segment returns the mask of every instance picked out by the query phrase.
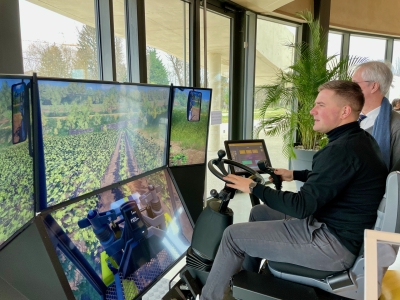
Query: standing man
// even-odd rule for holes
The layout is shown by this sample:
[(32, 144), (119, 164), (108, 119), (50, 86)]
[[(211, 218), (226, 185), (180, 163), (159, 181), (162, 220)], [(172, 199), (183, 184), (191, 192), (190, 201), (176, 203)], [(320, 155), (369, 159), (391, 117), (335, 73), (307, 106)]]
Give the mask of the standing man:
[[(372, 228), (376, 220), (378, 207), (384, 193), (387, 171), (375, 139), (368, 133), (360, 128), (357, 120), (364, 103), (364, 97), (359, 85), (349, 81), (332, 81), (321, 85), (314, 106), (310, 112), (314, 119), (314, 130), (328, 135), (329, 143), (314, 155), (312, 171), (294, 171), (279, 169), (274, 172), (285, 181), (299, 180), (305, 183), (299, 192), (278, 191), (254, 182), (250, 179), (230, 174), (225, 179), (230, 182), (228, 186), (256, 196), (266, 204), (254, 206), (251, 211), (250, 222), (233, 224), (225, 230), (209, 276), (199, 299), (204, 300), (222, 300), (224, 295), (229, 289), (229, 279), (243, 268), (250, 271), (257, 271), (262, 258), (273, 261), (289, 263), (324, 271), (342, 271), (351, 267), (360, 250), (363, 240), (364, 230)], [(289, 219), (282, 219), (285, 214), (294, 217)], [(276, 213), (270, 214), (273, 209)]]
[(361, 88), (365, 98), (365, 103), (359, 118), (360, 122), (360, 127), (370, 133), (376, 139), (381, 151), (388, 170), (392, 170), (393, 166), (400, 158), (400, 115), (392, 110), (392, 106), (385, 96), (389, 90), (393, 80), (393, 75), (390, 69), (384, 62), (372, 61), (358, 65), (352, 78), (352, 81), (358, 83)]

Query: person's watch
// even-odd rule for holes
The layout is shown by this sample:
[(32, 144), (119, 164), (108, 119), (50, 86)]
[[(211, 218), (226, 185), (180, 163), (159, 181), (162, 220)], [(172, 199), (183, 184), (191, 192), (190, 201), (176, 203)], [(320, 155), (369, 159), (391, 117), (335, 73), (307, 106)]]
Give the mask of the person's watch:
[(252, 194), (253, 192), (254, 187), (257, 185), (257, 182), (254, 182), (254, 181), (250, 183), (249, 186), (250, 193)]

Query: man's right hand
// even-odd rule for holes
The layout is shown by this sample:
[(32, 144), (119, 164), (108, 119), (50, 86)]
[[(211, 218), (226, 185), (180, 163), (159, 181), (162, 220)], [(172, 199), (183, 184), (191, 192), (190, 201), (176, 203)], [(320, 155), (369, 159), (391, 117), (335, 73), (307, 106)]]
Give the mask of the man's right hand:
[[(289, 182), (293, 180), (293, 170), (289, 170), (280, 168), (276, 168), (274, 172), (276, 175), (281, 176), (281, 180), (283, 181), (287, 181)], [(269, 180), (271, 182), (273, 182), (273, 179), (270, 175)]]

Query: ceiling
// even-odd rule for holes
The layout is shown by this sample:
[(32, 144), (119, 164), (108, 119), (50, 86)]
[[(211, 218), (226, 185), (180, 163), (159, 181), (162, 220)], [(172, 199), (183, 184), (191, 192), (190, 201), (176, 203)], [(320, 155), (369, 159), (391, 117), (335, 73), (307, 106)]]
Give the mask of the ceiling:
[[(176, 0), (145, 0), (146, 20), (146, 45), (159, 49), (180, 59), (184, 59), (184, 54), (186, 51), (186, 60), (188, 56), (189, 27), (188, 20), (188, 5)], [(208, 68), (214, 68), (215, 64), (210, 66), (210, 61), (215, 62), (215, 57), (219, 57), (221, 65), (216, 68), (221, 70), (222, 76), (228, 77), (230, 56), (230, 19), (208, 11), (206, 20), (207, 24), (207, 54), (211, 57), (208, 60)], [(95, 27), (94, 0), (27, 0), (30, 2), (77, 21), (90, 26)], [(267, 13), (272, 11), (293, 1), (294, 0), (235, 0), (236, 3), (259, 13)], [(114, 27), (115, 35), (120, 37), (125, 38), (125, 31), (124, 0), (114, 0), (113, 13), (114, 11)], [(257, 52), (257, 58), (258, 64), (256, 77), (265, 79), (272, 76), (276, 71), (276, 66), (266, 57), (261, 52)], [(201, 57), (204, 57), (203, 39), (204, 33), (203, 14), (201, 14), (201, 34), (202, 40)], [(202, 58), (201, 66), (204, 60)]]
[[(177, 0), (145, 0), (146, 18), (146, 41), (147, 45), (161, 50), (181, 59), (188, 58), (189, 45), (188, 4)], [(392, 18), (385, 18), (385, 22), (379, 17), (386, 6), (373, 0), (333, 0), (331, 4), (331, 22), (334, 26), (346, 28), (347, 22), (352, 29), (367, 28), (380, 28), (381, 32), (387, 34), (393, 34), (400, 30), (400, 24), (396, 25), (400, 20), (397, 16)], [(220, 58), (222, 76), (227, 76), (230, 58), (230, 20), (225, 17), (208, 11), (206, 20), (207, 24), (207, 55)], [(237, 4), (263, 15), (275, 15), (289, 19), (295, 18), (295, 12), (307, 9), (312, 10), (314, 0), (232, 0)], [(28, 1), (72, 19), (91, 26), (95, 27), (94, 0), (28, 0)], [(263, 82), (274, 75), (278, 67), (273, 58), (280, 51), (278, 46), (269, 45), (270, 51), (257, 49), (256, 57), (257, 61), (256, 78), (262, 78)], [(116, 36), (125, 38), (125, 31), (124, 0), (114, 0), (114, 30)], [(385, 3), (400, 9), (400, 0), (385, 0)], [(201, 18), (201, 37), (203, 42), (204, 33), (203, 18)], [(384, 10), (389, 17), (394, 11), (396, 15), (399, 10), (391, 10)], [(358, 16), (360, 10), (366, 17)], [(268, 32), (262, 33), (259, 30), (258, 35), (262, 36)], [(202, 57), (204, 48), (202, 43), (201, 53)], [(391, 27), (383, 27), (387, 22)], [(349, 7), (345, 11), (343, 7)]]

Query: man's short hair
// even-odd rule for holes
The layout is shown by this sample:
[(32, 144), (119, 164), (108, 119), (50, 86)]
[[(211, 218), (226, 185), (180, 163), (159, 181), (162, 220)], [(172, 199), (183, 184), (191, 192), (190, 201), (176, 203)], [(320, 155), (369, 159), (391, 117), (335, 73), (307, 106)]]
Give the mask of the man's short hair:
[(351, 81), (341, 80), (334, 80), (325, 83), (319, 86), (318, 90), (319, 92), (323, 90), (329, 90), (334, 91), (336, 95), (347, 101), (352, 110), (353, 111), (358, 114), (360, 113), (364, 105), (365, 100), (362, 91), (361, 87), (356, 83)]
[(356, 67), (354, 71), (361, 69), (361, 75), (362, 79), (366, 81), (377, 82), (379, 83), (381, 94), (386, 95), (389, 90), (393, 80), (393, 74), (390, 68), (386, 63), (377, 61), (370, 61), (361, 64)]

